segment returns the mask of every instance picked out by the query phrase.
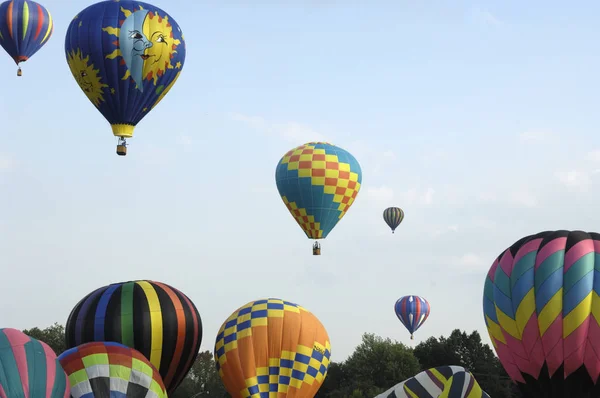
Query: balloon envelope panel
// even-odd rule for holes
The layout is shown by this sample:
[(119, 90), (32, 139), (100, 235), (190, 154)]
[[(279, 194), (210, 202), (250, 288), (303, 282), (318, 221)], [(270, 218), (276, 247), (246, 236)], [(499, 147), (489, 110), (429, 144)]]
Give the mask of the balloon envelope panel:
[(600, 234), (560, 230), (544, 232), (522, 238), (501, 254), (492, 264), (485, 281), (483, 304), (484, 316), (489, 334), (501, 362), (509, 375), (528, 396), (593, 397), (600, 395), (598, 380), (600, 373), (600, 326), (598, 322), (600, 303)]
[(433, 397), (442, 398), (490, 398), (489, 394), (483, 391), (471, 373), (464, 368), (459, 366), (441, 366), (424, 371), (396, 385), (385, 392), (374, 398), (429, 398)]
[(84, 93), (113, 127), (113, 135), (128, 137), (133, 135), (133, 128), (169, 91), (181, 73), (186, 53), (182, 31), (172, 17), (158, 7), (142, 2), (127, 0), (119, 1), (104, 1), (91, 5), (76, 15), (68, 27), (65, 42), (65, 51), (68, 64), (74, 78)]
[(360, 189), (362, 181), (362, 173), (359, 163), (349, 152), (328, 143), (311, 142), (288, 151), (279, 162), (276, 171), (276, 182), (279, 193), (287, 208), (309, 239), (324, 239), (344, 216), (353, 203)]
[(158, 369), (169, 392), (173, 392), (189, 371), (198, 353), (202, 337), (202, 323), (197, 309), (188, 297), (173, 287), (159, 282), (142, 280), (114, 284), (100, 288), (83, 298), (75, 307), (67, 320), (66, 329), (67, 347), (72, 348), (87, 342), (115, 341), (138, 350)]
[(392, 233), (400, 224), (404, 218), (404, 211), (397, 207), (391, 207), (384, 210), (383, 215), (384, 220), (388, 226), (392, 229)]
[(48, 10), (41, 5), (33, 1), (25, 0), (11, 0), (0, 3), (0, 44), (13, 60), (18, 64), (29, 59), (47, 43), (53, 32), (53, 20)]
[(430, 312), (430, 306), (427, 300), (418, 296), (404, 296), (397, 300), (394, 307), (397, 317), (411, 334), (412, 334), (420, 328), (429, 316)]
[(66, 375), (53, 350), (46, 344), (38, 340), (34, 339), (15, 329), (5, 328), (0, 330), (0, 398), (67, 398), (70, 394), (70, 386)]
[(280, 397), (314, 397), (325, 378), (329, 367), (331, 351), (329, 337), (324, 327), (314, 315), (299, 305), (279, 299), (271, 298), (251, 302), (238, 309), (223, 323), (216, 338), (215, 351), (216, 366), (227, 391), (235, 398), (244, 398), (270, 393)]
[(67, 350), (58, 357), (68, 376), (71, 384), (71, 397), (76, 398), (114, 398), (118, 397), (137, 398), (167, 398), (167, 394), (161, 377), (156, 369), (141, 353), (124, 345), (112, 342), (95, 342), (86, 344)]

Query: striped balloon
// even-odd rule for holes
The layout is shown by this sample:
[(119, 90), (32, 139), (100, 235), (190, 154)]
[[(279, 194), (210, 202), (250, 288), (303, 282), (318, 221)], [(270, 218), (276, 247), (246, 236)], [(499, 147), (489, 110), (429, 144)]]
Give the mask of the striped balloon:
[(48, 10), (36, 2), (28, 0), (10, 0), (0, 4), (0, 44), (17, 65), (22, 62), (26, 61), (45, 45), (51, 36), (53, 31), (53, 20)]
[(600, 234), (561, 230), (544, 232), (522, 238), (501, 254), (492, 264), (485, 282), (483, 302), (484, 317), (490, 337), (502, 364), (509, 375), (528, 397), (575, 397), (580, 398), (600, 396), (600, 357)]
[(79, 302), (71, 312), (66, 325), (66, 340), (68, 349), (89, 342), (115, 341), (140, 351), (159, 370), (169, 393), (173, 392), (186, 376), (194, 362), (200, 347), (202, 336), (201, 318), (195, 306), (187, 296), (173, 287), (159, 282), (142, 280), (129, 282), (118, 283), (103, 287), (89, 294)]
[(429, 316), (430, 312), (430, 306), (427, 300), (421, 297), (412, 295), (410, 296), (404, 296), (397, 300), (394, 307), (397, 317), (411, 334), (411, 339), (414, 339), (413, 334), (419, 329)]
[(5, 328), (0, 330), (0, 398), (68, 398), (70, 394), (70, 386), (66, 375), (53, 350), (45, 343), (30, 337), (15, 329)]
[(165, 387), (162, 379), (155, 367), (138, 351), (115, 342), (96, 342), (84, 344), (66, 351), (59, 356), (59, 360), (70, 380), (72, 398), (167, 398)]
[(464, 368), (459, 366), (442, 366), (440, 367), (432, 368), (422, 372), (413, 377), (398, 384), (381, 394), (374, 398), (484, 398), (491, 398), (487, 393), (483, 391), (471, 373)]
[(400, 225), (404, 218), (404, 212), (401, 208), (395, 207), (390, 207), (385, 209), (383, 213), (383, 219), (391, 229), (393, 234), (396, 228)]

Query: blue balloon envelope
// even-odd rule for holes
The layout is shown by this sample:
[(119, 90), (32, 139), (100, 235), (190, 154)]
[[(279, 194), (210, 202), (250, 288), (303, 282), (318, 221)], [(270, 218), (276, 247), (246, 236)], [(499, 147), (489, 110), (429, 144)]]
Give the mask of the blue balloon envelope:
[(173, 18), (160, 8), (143, 2), (126, 0), (116, 1), (112, 0), (99, 2), (88, 7), (75, 16), (68, 27), (65, 42), (65, 49), (67, 61), (73, 76), (84, 93), (111, 125), (114, 135), (123, 139), (133, 136), (134, 128), (162, 99), (172, 87), (180, 75), (184, 63), (186, 51), (182, 31)]

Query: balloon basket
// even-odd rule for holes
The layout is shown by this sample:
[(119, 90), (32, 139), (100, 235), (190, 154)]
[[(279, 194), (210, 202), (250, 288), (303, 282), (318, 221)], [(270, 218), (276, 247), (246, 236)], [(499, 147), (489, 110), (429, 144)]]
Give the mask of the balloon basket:
[(17, 71), (17, 76), (20, 77), (22, 76), (22, 71), (20, 67)]
[(127, 154), (127, 149), (126, 145), (117, 145), (117, 148), (116, 153), (120, 156), (126, 156)]
[(313, 255), (321, 255), (321, 249), (319, 248), (313, 248)]

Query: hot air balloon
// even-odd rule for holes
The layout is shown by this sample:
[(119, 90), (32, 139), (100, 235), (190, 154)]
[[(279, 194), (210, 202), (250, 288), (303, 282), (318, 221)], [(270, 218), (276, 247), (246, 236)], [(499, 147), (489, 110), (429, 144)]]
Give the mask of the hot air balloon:
[(153, 281), (140, 280), (113, 284), (100, 288), (89, 294), (74, 307), (66, 323), (66, 344), (69, 349), (85, 343), (109, 341), (117, 342), (139, 351), (158, 369), (168, 391), (171, 394), (183, 380), (193, 364), (198, 353), (202, 337), (202, 323), (197, 309), (188, 297), (176, 289), (166, 284)]
[(507, 249), (493, 262), (485, 281), (483, 304), (484, 317), (490, 337), (504, 369), (527, 397), (557, 397), (588, 398), (600, 396), (600, 384), (598, 380), (600, 373), (600, 299), (598, 295), (600, 291), (600, 234), (577, 231), (560, 230), (543, 232), (522, 238)]
[(124, 0), (116, 1), (108, 0), (91, 5), (76, 15), (68, 27), (65, 42), (65, 50), (68, 64), (75, 80), (84, 93), (110, 124), (114, 136), (118, 137), (117, 155), (125, 156), (127, 152), (127, 138), (133, 137), (134, 128), (162, 99), (172, 87), (180, 75), (184, 63), (186, 51), (182, 31), (172, 17), (158, 7), (138, 1)]
[(33, 1), (27, 0), (11, 0), (0, 3), (0, 44), (18, 66), (17, 76), (22, 76), (22, 71), (19, 64), (28, 60), (47, 43), (53, 32), (53, 23), (52, 18), (48, 10), (41, 5)]
[(117, 397), (138, 398), (167, 398), (165, 387), (162, 379), (155, 367), (139, 352), (124, 345), (112, 342), (94, 342), (81, 345), (70, 349), (61, 354), (58, 359), (68, 375), (71, 385), (71, 398), (113, 398)]
[[(331, 144), (319, 142), (311, 142), (288, 151), (281, 159), (278, 164), (275, 177), (278, 190), (283, 202), (309, 239), (324, 239), (344, 216), (354, 201), (360, 189), (362, 180), (362, 174), (360, 166), (356, 159), (348, 152)], [(313, 255), (320, 255), (320, 243), (316, 240), (313, 246)]]
[(242, 398), (262, 396), (270, 393), (278, 397), (313, 398), (326, 377), (330, 361), (331, 349), (328, 334), (319, 320), (311, 313), (299, 305), (278, 299), (270, 298), (251, 302), (238, 309), (223, 323), (217, 335), (214, 354), (217, 368), (226, 389), (233, 398)]
[(423, 371), (415, 376), (396, 385), (383, 393), (374, 398), (483, 398), (490, 398), (489, 394), (483, 391), (471, 373), (464, 368), (459, 366), (441, 366)]
[(411, 340), (414, 339), (413, 334), (421, 327), (428, 317), (430, 313), (430, 306), (427, 300), (418, 296), (404, 296), (397, 300), (394, 307), (397, 317), (411, 334)]
[(397, 207), (390, 207), (384, 210), (383, 215), (384, 220), (391, 229), (393, 234), (404, 218), (404, 214), (403, 210)]
[(34, 398), (68, 398), (70, 394), (70, 387), (68, 379), (53, 350), (45, 343), (30, 337), (15, 329), (5, 328), (0, 330), (0, 398), (17, 398), (21, 397)]

